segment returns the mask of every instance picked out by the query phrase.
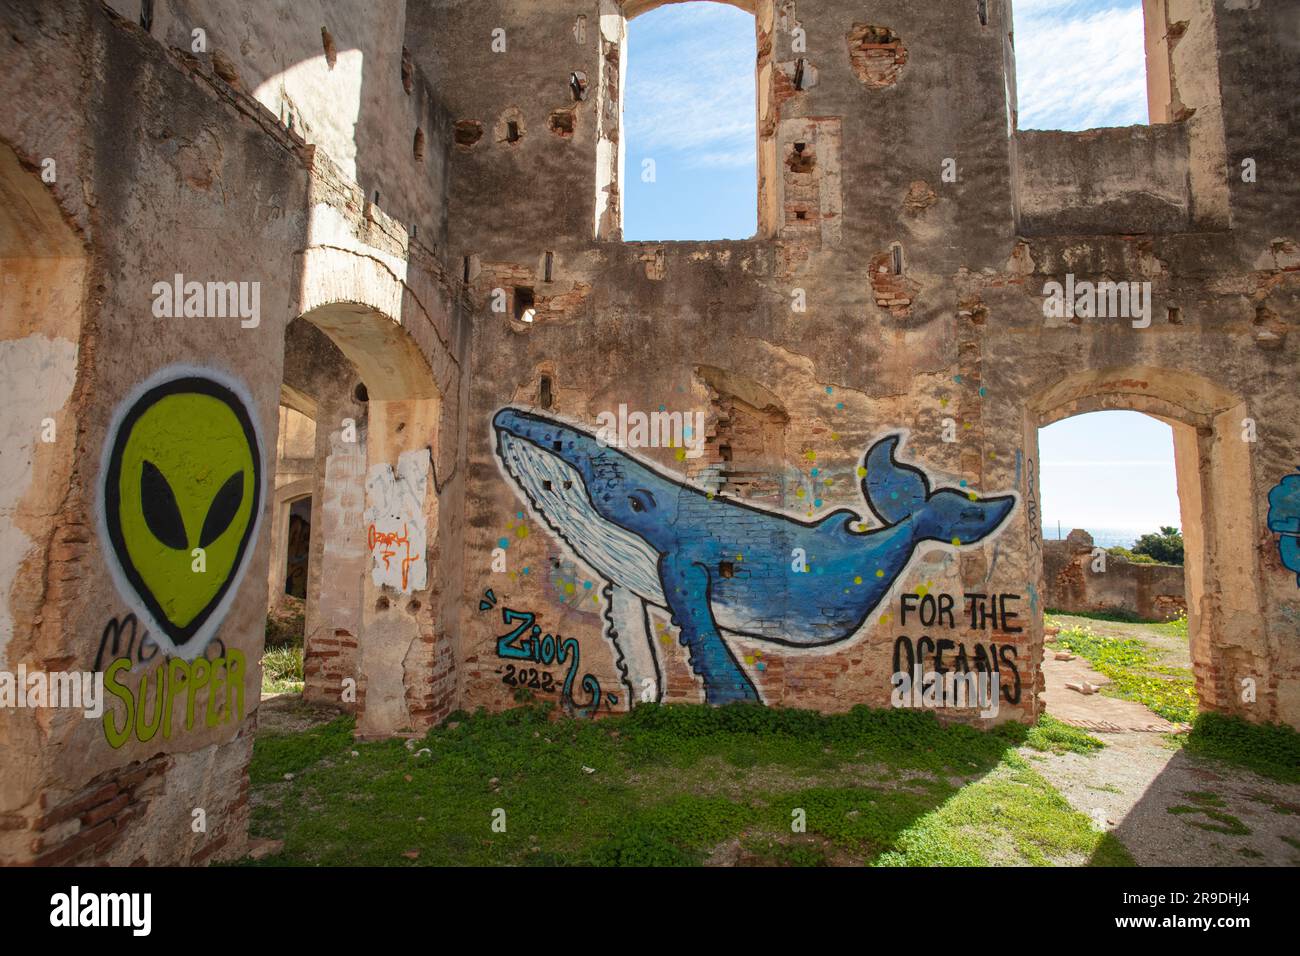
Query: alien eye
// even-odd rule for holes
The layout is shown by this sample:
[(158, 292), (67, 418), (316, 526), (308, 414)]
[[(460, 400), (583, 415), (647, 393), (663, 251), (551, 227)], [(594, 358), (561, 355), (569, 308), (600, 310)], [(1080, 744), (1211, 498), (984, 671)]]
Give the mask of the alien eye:
[(628, 501), (633, 511), (639, 513), (644, 511), (644, 507), (638, 499), (634, 497), (629, 497)]
[(142, 464), (140, 498), (143, 516), (149, 530), (157, 540), (173, 550), (188, 550), (188, 539), (182, 516), (173, 491), (165, 476), (151, 461), (144, 460)]
[(244, 474), (240, 471), (229, 477), (214, 497), (204, 521), (200, 537), (200, 547), (208, 548), (228, 528), (236, 515), (243, 498)]

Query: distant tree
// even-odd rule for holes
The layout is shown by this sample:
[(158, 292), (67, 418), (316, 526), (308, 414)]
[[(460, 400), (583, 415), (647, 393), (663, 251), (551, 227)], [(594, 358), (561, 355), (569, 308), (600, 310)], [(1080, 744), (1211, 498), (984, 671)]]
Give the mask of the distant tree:
[(1184, 564), (1184, 544), (1180, 529), (1163, 525), (1158, 533), (1143, 534), (1138, 540), (1132, 550), (1134, 554), (1148, 556), (1158, 562), (1166, 564), (1179, 565)]
[(1146, 564), (1154, 564), (1158, 563), (1155, 559), (1145, 554), (1136, 554), (1130, 549), (1120, 546), (1114, 546), (1107, 548), (1107, 552), (1111, 555), (1133, 563)]

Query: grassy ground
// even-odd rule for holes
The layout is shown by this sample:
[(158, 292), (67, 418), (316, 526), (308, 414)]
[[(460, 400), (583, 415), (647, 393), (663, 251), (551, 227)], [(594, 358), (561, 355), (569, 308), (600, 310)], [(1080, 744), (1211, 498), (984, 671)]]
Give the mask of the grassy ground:
[(262, 662), (262, 694), (302, 693), (303, 688), (303, 653), (305, 618), (305, 605), (303, 601), (283, 594), (267, 617), (265, 650)]
[(1137, 701), (1168, 720), (1191, 725), (1190, 733), (1173, 736), (1171, 742), (1193, 756), (1211, 758), (1239, 766), (1284, 783), (1300, 783), (1300, 733), (1288, 726), (1256, 724), (1220, 714), (1198, 714), (1194, 682), (1187, 645), (1188, 629), (1186, 617), (1171, 622), (1134, 624), (1116, 615), (1063, 614), (1055, 612), (1046, 619), (1062, 629), (1050, 641), (1087, 659), (1092, 667), (1113, 681), (1102, 689), (1102, 694)]
[(1101, 690), (1105, 695), (1142, 703), (1155, 714), (1177, 723), (1191, 724), (1197, 712), (1197, 701), (1193, 676), (1184, 646), (1174, 653), (1136, 635), (1150, 632), (1186, 644), (1186, 619), (1164, 624), (1123, 625), (1110, 627), (1104, 634), (1085, 622), (1065, 617), (1049, 617), (1048, 622), (1062, 628), (1050, 641), (1054, 646), (1068, 650), (1086, 659), (1093, 668), (1111, 679)]
[(254, 836), (284, 840), (284, 851), (264, 862), (282, 865), (660, 865), (737, 864), (824, 865), (1129, 864), (1132, 860), (1115, 838), (1098, 832), (1037, 773), (1024, 755), (1039, 750), (1088, 752), (1101, 742), (1047, 718), (1034, 729), (1011, 725), (986, 734), (963, 726), (944, 728), (927, 712), (857, 710), (836, 716), (742, 705), (720, 708), (644, 705), (629, 715), (593, 722), (558, 719), (539, 706), (493, 715), (460, 716), (418, 741), (353, 742), (350, 717), (297, 733), (265, 733), (257, 739), (252, 767)]
[(1266, 777), (1286, 783), (1300, 783), (1300, 733), (1288, 726), (1252, 724), (1238, 718), (1206, 712), (1197, 716), (1184, 745), (1186, 751), (1195, 756), (1212, 758), (1246, 768)]

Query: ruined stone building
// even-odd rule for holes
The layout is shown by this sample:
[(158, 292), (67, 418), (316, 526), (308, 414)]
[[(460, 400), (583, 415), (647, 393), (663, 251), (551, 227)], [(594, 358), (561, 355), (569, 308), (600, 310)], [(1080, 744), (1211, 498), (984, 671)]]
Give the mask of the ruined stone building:
[[(306, 698), (355, 713), (358, 736), (417, 734), (458, 710), (509, 708), (524, 691), (580, 718), (622, 711), (640, 702), (750, 702), (833, 711), (890, 704), (890, 674), (914, 665), (1001, 671), (1003, 721), (1040, 714), (1043, 605), (1037, 429), (1068, 416), (1103, 409), (1137, 409), (1169, 423), (1175, 434), (1194, 666), (1201, 706), (1258, 721), (1300, 724), (1300, 210), (1299, 5), (1291, 0), (1145, 0), (1151, 125), (1074, 133), (1018, 131), (1010, 0), (730, 0), (753, 16), (757, 38), (758, 234), (746, 241), (624, 243), (622, 117), (627, 21), (665, 0), (57, 0), (0, 4), (0, 357), (5, 432), (0, 457), (0, 671), (104, 674), (107, 704), (95, 719), (69, 708), (0, 707), (0, 862), (203, 863), (242, 855), (266, 613), (291, 577), (306, 596)], [(1121, 311), (1139, 287), (1151, 290), (1145, 319)]]

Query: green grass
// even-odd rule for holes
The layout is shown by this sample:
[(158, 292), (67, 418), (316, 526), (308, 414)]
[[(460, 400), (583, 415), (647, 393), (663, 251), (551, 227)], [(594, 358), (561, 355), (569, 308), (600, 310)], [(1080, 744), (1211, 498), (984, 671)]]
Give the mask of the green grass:
[(1035, 726), (1028, 729), (1024, 743), (1038, 750), (1059, 753), (1067, 752), (1090, 753), (1104, 748), (1105, 744), (1099, 739), (1079, 729), (1064, 723), (1044, 713)]
[(300, 693), (303, 688), (303, 651), (301, 646), (267, 647), (262, 658), (262, 693)]
[[(499, 714), (458, 715), (419, 741), (354, 742), (350, 717), (302, 733), (259, 735), (252, 764), (254, 836), (285, 840), (283, 853), (264, 862), (272, 865), (699, 865), (715, 853), (758, 865), (817, 865), (832, 861), (871, 865), (945, 865), (1082, 863), (1126, 866), (1133, 861), (1113, 837), (1099, 833), (1015, 752), (1022, 743), (1048, 750), (1095, 750), (1088, 737), (1049, 720), (1032, 729), (1009, 723), (987, 733), (962, 725), (942, 727), (930, 712), (857, 708), (841, 716), (749, 705), (723, 707), (642, 705), (630, 714), (593, 722), (559, 718), (545, 706), (522, 707)], [(505, 833), (491, 827), (497, 809), (505, 810)]]
[(1092, 667), (1112, 680), (1101, 689), (1103, 694), (1144, 704), (1154, 713), (1172, 722), (1189, 723), (1197, 716), (1197, 702), (1194, 679), (1188, 669), (1159, 665), (1159, 654), (1140, 640), (1103, 637), (1082, 626), (1061, 630), (1053, 639), (1056, 644), (1087, 659)]
[(1189, 639), (1188, 619), (1185, 613), (1171, 621), (1154, 623), (1149, 625), (1151, 630), (1164, 635), (1181, 638), (1185, 640)]
[(1207, 831), (1236, 836), (1249, 835), (1252, 831), (1238, 818), (1221, 809), (1224, 805), (1223, 799), (1215, 793), (1204, 791), (1185, 792), (1183, 796), (1189, 799), (1192, 805), (1177, 805), (1168, 807), (1167, 812), (1174, 815), (1202, 815), (1212, 822), (1189, 820), (1190, 825)]
[(1267, 777), (1286, 783), (1300, 783), (1300, 732), (1286, 725), (1251, 723), (1236, 717), (1214, 713), (1204, 713), (1196, 717), (1184, 744), (1187, 753), (1208, 757), (1246, 768)]
[[(1047, 608), (1044, 613), (1049, 616), (1065, 616), (1117, 623), (1150, 623), (1131, 612), (1117, 609), (1112, 611), (1101, 612), (1069, 611)], [(1047, 623), (1060, 626), (1061, 622), (1048, 620)]]

